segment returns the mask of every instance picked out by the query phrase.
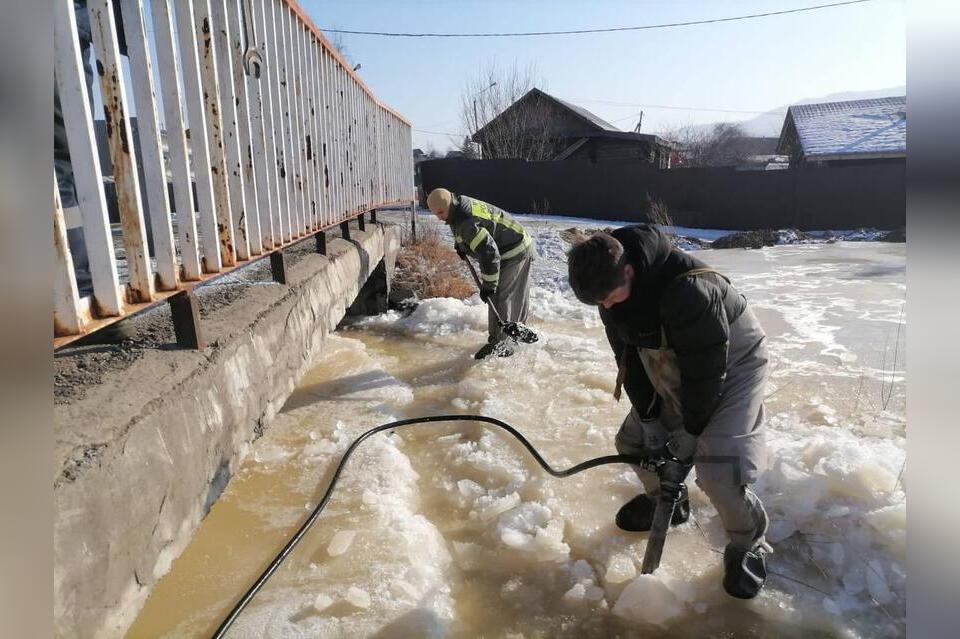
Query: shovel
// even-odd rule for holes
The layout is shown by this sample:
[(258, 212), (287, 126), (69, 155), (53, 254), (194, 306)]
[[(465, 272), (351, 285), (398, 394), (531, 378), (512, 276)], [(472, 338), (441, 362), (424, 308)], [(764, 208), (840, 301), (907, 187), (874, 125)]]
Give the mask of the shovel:
[[(488, 300), (487, 304), (494, 314), (497, 320), (499, 326), (503, 333), (512, 339), (516, 342), (529, 343), (533, 343), (538, 341), (539, 337), (537, 333), (528, 327), (517, 322), (504, 322), (494, 304)], [(464, 255), (463, 259), (467, 264), (472, 275), (473, 279), (479, 290), (482, 288), (478, 275), (472, 262)]]

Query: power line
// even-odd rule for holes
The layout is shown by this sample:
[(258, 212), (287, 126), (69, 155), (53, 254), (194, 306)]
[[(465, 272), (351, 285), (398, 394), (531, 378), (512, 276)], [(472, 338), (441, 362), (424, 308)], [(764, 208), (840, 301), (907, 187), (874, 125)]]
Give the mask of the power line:
[(773, 114), (767, 111), (740, 110), (708, 107), (692, 107), (665, 105), (641, 103), (632, 103), (603, 100), (580, 98), (567, 98), (572, 102), (585, 102), (627, 107), (655, 108), (660, 109), (692, 111), (702, 111), (726, 113), (738, 114), (761, 115), (780, 115), (778, 114)]
[(615, 123), (630, 119), (637, 119), (641, 113), (639, 112), (617, 119), (609, 120), (610, 123)]
[(553, 31), (485, 33), (415, 33), (366, 31), (339, 29), (321, 29), (325, 32), (332, 33), (388, 37), (423, 38), (481, 38), (573, 35), (650, 30), (708, 24), (736, 21), (805, 12), (875, 1), (873, 0), (848, 0), (846, 1), (785, 10), (728, 17), (679, 22), (623, 27)]
[(438, 135), (456, 136), (457, 138), (463, 134), (451, 133), (447, 132), (433, 131), (418, 129), (414, 128), (413, 131), (422, 133)]

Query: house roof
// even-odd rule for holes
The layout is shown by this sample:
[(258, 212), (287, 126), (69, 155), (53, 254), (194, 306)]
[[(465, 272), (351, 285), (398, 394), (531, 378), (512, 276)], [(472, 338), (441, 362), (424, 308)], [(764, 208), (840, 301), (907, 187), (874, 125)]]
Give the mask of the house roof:
[(538, 89), (535, 89), (547, 98), (575, 113), (577, 115), (598, 130), (605, 131), (620, 132), (621, 130), (584, 108), (543, 92)]
[(673, 143), (654, 135), (623, 131), (586, 109), (551, 95), (537, 88), (533, 88), (525, 94), (474, 134), (473, 139), (482, 138), (484, 130), (504, 114), (526, 101), (538, 97), (551, 102), (574, 115), (584, 126), (582, 130), (570, 131), (566, 137), (576, 138), (597, 137), (648, 141), (665, 146), (674, 147)]
[(807, 159), (821, 160), (859, 158), (901, 157), (906, 155), (906, 96), (895, 97), (814, 104), (794, 105), (789, 108), (778, 147), (778, 152), (785, 152), (791, 121), (795, 128), (802, 155)]
[(488, 122), (475, 133), (473, 137), (474, 141), (478, 141), (478, 138), (482, 138), (486, 129), (506, 114), (520, 107), (525, 103), (537, 98), (550, 102), (573, 115), (584, 126), (583, 130), (575, 133), (584, 133), (590, 131), (620, 131), (617, 128), (585, 109), (555, 97), (537, 88), (533, 88), (515, 101), (495, 117)]

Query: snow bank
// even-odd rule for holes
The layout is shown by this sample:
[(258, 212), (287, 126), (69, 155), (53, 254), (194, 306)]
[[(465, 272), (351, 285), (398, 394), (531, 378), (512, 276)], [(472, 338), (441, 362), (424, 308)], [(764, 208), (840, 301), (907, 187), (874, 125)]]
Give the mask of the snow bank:
[(487, 327), (487, 308), (476, 296), (464, 301), (451, 298), (433, 298), (421, 301), (410, 314), (405, 316), (396, 311), (392, 311), (360, 320), (353, 326), (386, 329), (393, 332), (414, 336), (419, 335), (427, 335), (433, 337), (442, 337), (461, 333), (472, 330), (485, 332)]

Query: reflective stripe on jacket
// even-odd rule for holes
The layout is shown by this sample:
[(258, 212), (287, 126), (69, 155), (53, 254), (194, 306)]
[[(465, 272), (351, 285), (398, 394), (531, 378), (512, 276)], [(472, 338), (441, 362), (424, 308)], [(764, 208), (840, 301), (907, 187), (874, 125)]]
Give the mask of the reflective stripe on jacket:
[(456, 243), (461, 249), (477, 259), (480, 265), (480, 279), (489, 286), (496, 287), (499, 280), (500, 262), (506, 262), (524, 255), (533, 241), (523, 227), (506, 212), (495, 206), (468, 196), (457, 196), (453, 202), (447, 222), (450, 226)]

